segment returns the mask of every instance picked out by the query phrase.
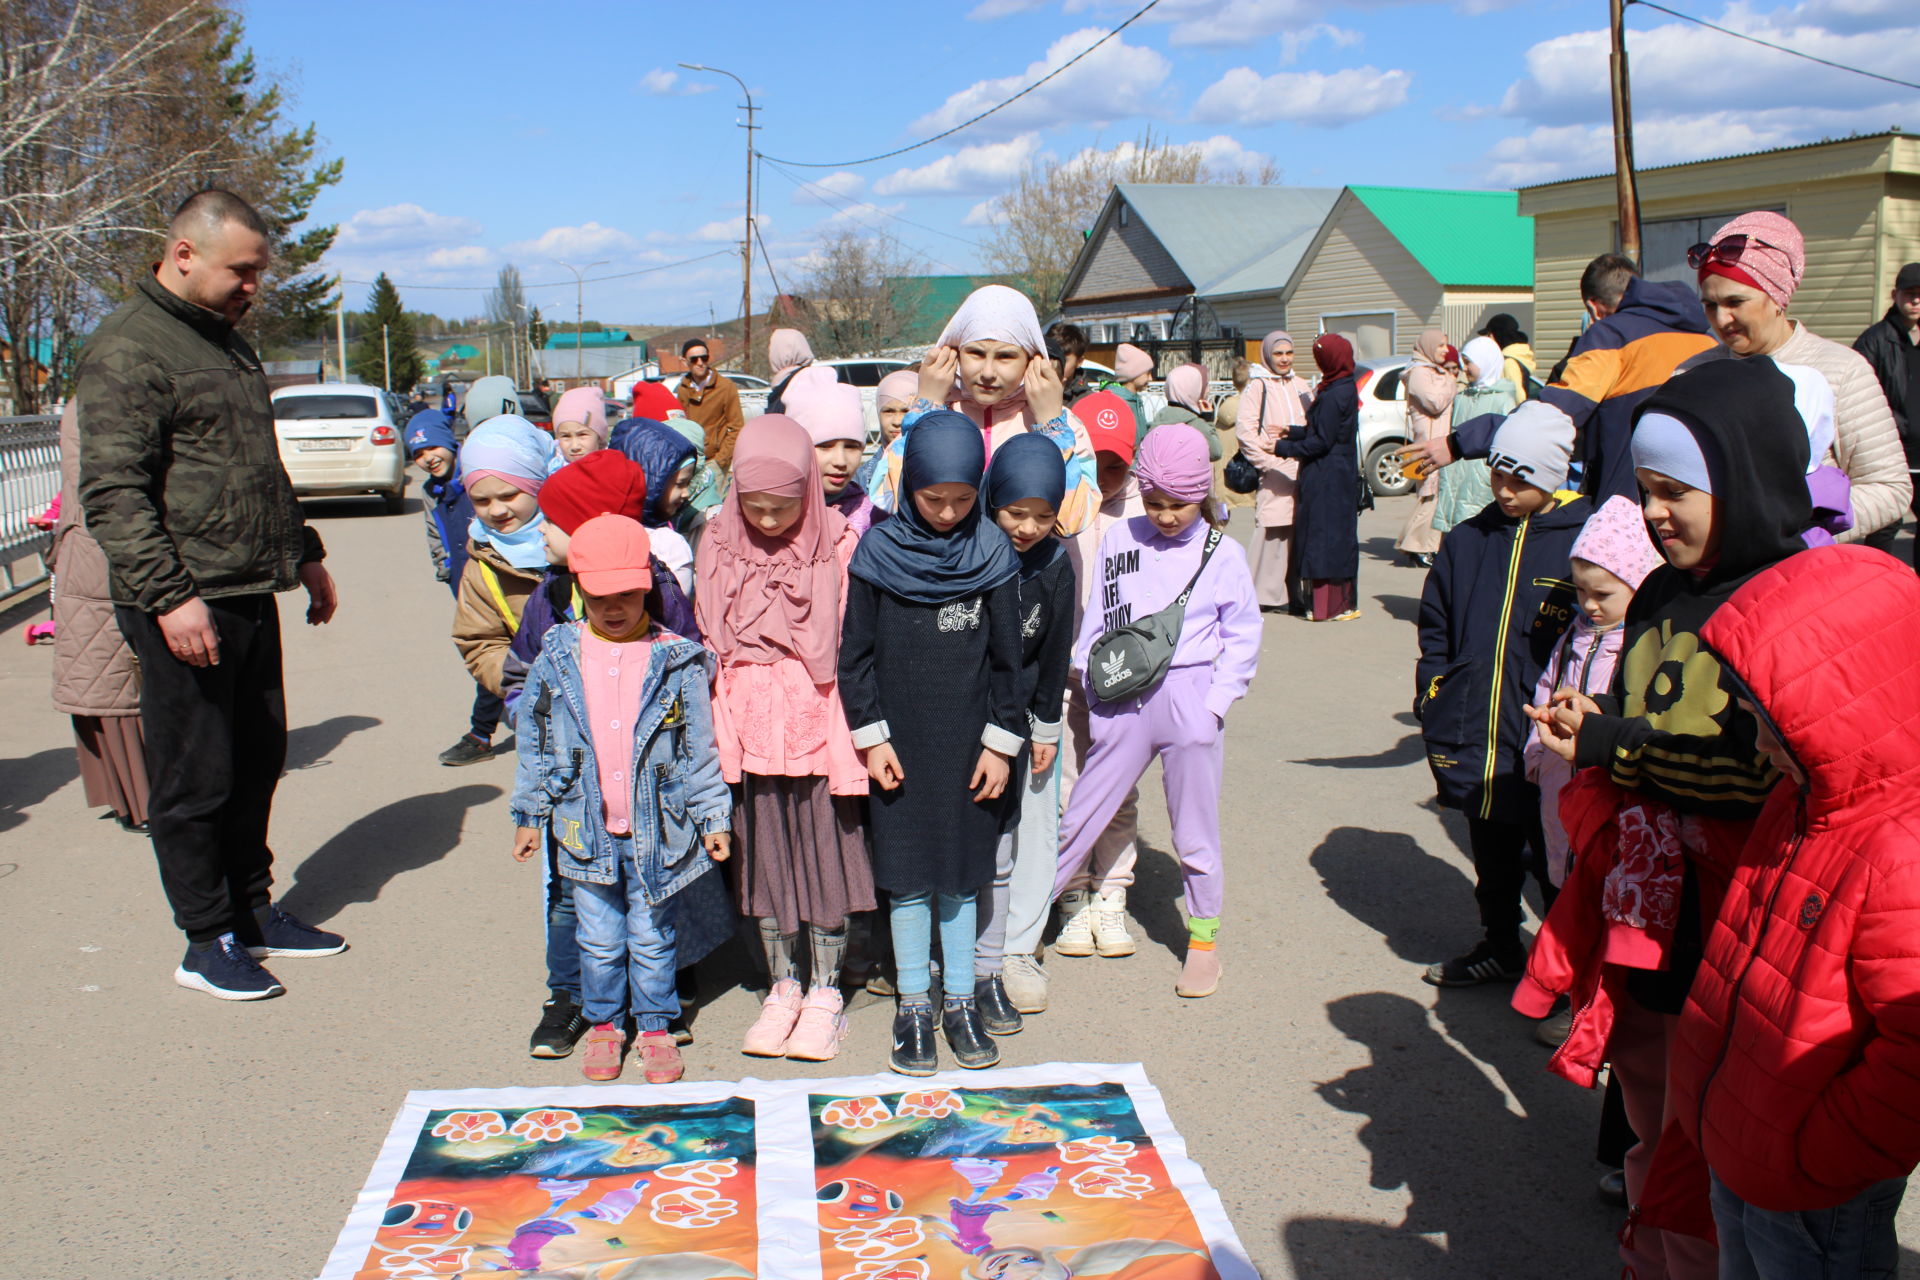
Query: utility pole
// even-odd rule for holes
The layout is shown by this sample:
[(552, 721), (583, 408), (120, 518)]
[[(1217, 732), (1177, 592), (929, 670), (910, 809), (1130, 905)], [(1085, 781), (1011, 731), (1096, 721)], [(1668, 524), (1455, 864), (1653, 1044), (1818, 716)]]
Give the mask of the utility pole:
[(347, 380), (346, 332), (344, 318), (344, 281), (340, 292), (336, 298), (336, 331), (338, 351), (338, 381), (343, 382)]
[(746, 99), (744, 108), (747, 114), (745, 128), (747, 132), (746, 181), (746, 201), (742, 259), (743, 370), (750, 371), (753, 346), (753, 331), (751, 277), (751, 253), (755, 236), (754, 173), (756, 166), (756, 151), (754, 133), (757, 127), (755, 106), (750, 91), (743, 80), (732, 72), (698, 64), (678, 63), (685, 69), (721, 74), (735, 80)]
[(1640, 219), (1634, 165), (1629, 70), (1625, 38), (1624, 9), (1629, 0), (1609, 0), (1611, 37), (1610, 69), (1620, 252), (1639, 266), (1641, 261)]
[(584, 362), (583, 323), (584, 272), (600, 265), (607, 265), (607, 260), (596, 261), (581, 268), (556, 259), (556, 263), (576, 275), (576, 386), (584, 380), (583, 367)]
[(391, 363), (389, 325), (383, 323), (382, 328), (383, 350), (383, 384), (386, 390), (391, 391)]
[(492, 362), (492, 348), (491, 333), (490, 331), (484, 335), (485, 344), (486, 372), (487, 376), (493, 375)]

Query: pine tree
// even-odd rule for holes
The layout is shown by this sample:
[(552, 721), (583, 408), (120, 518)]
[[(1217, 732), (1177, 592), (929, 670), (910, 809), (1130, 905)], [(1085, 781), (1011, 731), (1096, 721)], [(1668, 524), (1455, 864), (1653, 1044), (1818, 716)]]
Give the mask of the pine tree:
[(416, 350), (412, 324), (403, 307), (397, 290), (383, 271), (375, 281), (369, 299), (366, 327), (354, 346), (349, 363), (351, 374), (360, 381), (408, 392), (424, 375), (424, 366)]
[(528, 341), (530, 346), (537, 350), (544, 348), (550, 336), (549, 328), (542, 316), (539, 308), (535, 306), (531, 312), (528, 327)]

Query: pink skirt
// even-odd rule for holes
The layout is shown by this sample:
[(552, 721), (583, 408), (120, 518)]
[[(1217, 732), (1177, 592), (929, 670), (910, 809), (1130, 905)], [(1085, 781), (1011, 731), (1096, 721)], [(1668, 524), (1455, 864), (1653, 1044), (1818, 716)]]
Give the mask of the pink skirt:
[(106, 806), (128, 823), (144, 824), (148, 817), (149, 788), (141, 720), (138, 715), (104, 717), (72, 715), (77, 758), (87, 804), (91, 807)]
[(747, 773), (743, 777), (733, 823), (738, 840), (731, 866), (741, 912), (749, 917), (774, 919), (782, 933), (795, 933), (802, 923), (838, 929), (850, 914), (874, 910), (876, 903), (872, 868), (863, 833), (860, 798), (833, 795), (825, 777), (768, 777)]

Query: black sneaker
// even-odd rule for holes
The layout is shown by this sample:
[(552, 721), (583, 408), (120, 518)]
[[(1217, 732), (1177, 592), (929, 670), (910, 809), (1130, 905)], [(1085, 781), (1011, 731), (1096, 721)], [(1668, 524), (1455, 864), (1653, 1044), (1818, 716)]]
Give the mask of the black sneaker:
[(254, 957), (309, 958), (336, 955), (348, 949), (347, 943), (341, 935), (309, 926), (280, 909), (278, 905), (271, 905), (265, 926), (260, 932), (260, 941), (256, 945), (250, 938), (247, 949)]
[(684, 1047), (693, 1044), (695, 1037), (690, 1025), (683, 1015), (676, 1015), (669, 1019), (667, 1030), (671, 1035), (676, 1046)]
[(490, 742), (480, 740), (470, 733), (464, 735), (452, 746), (438, 755), (439, 763), (448, 766), (460, 766), (472, 764), (492, 758), (496, 752)]
[(529, 1052), (533, 1058), (554, 1059), (567, 1057), (572, 1053), (576, 1044), (589, 1028), (589, 1024), (572, 996), (564, 992), (554, 992), (544, 1004), (542, 1016), (530, 1039)]
[(968, 1069), (982, 1069), (997, 1065), (1000, 1059), (999, 1050), (982, 1025), (980, 1013), (971, 997), (949, 998), (945, 1002), (942, 1018), (944, 1036), (959, 1065)]
[(1008, 1036), (1019, 1033), (1023, 1027), (1023, 1019), (1006, 995), (1001, 975), (996, 974), (985, 978), (977, 978), (975, 986), (974, 1003), (985, 1031), (992, 1036)]
[(916, 1001), (903, 1001), (898, 1005), (893, 1025), (893, 1042), (890, 1060), (890, 1068), (897, 1073), (910, 1076), (926, 1076), (934, 1074), (938, 1067), (938, 1054), (934, 1034), (934, 1014), (932, 1002), (924, 998)]
[(1439, 987), (1468, 987), (1496, 981), (1516, 981), (1524, 974), (1525, 950), (1517, 947), (1511, 949), (1499, 948), (1484, 940), (1466, 954), (1429, 967), (1423, 974), (1424, 981)]
[(222, 934), (212, 947), (203, 948), (189, 947), (174, 976), (177, 984), (189, 989), (202, 991), (218, 999), (232, 1001), (258, 1000), (284, 994), (285, 988), (263, 967), (232, 933)]

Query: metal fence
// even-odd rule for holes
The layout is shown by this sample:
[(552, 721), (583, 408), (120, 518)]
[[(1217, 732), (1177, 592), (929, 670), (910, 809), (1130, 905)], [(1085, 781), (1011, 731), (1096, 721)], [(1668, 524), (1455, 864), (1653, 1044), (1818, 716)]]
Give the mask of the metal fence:
[(60, 466), (57, 416), (0, 417), (0, 601), (44, 582), (50, 575), (51, 534), (28, 523), (46, 510), (60, 490)]

